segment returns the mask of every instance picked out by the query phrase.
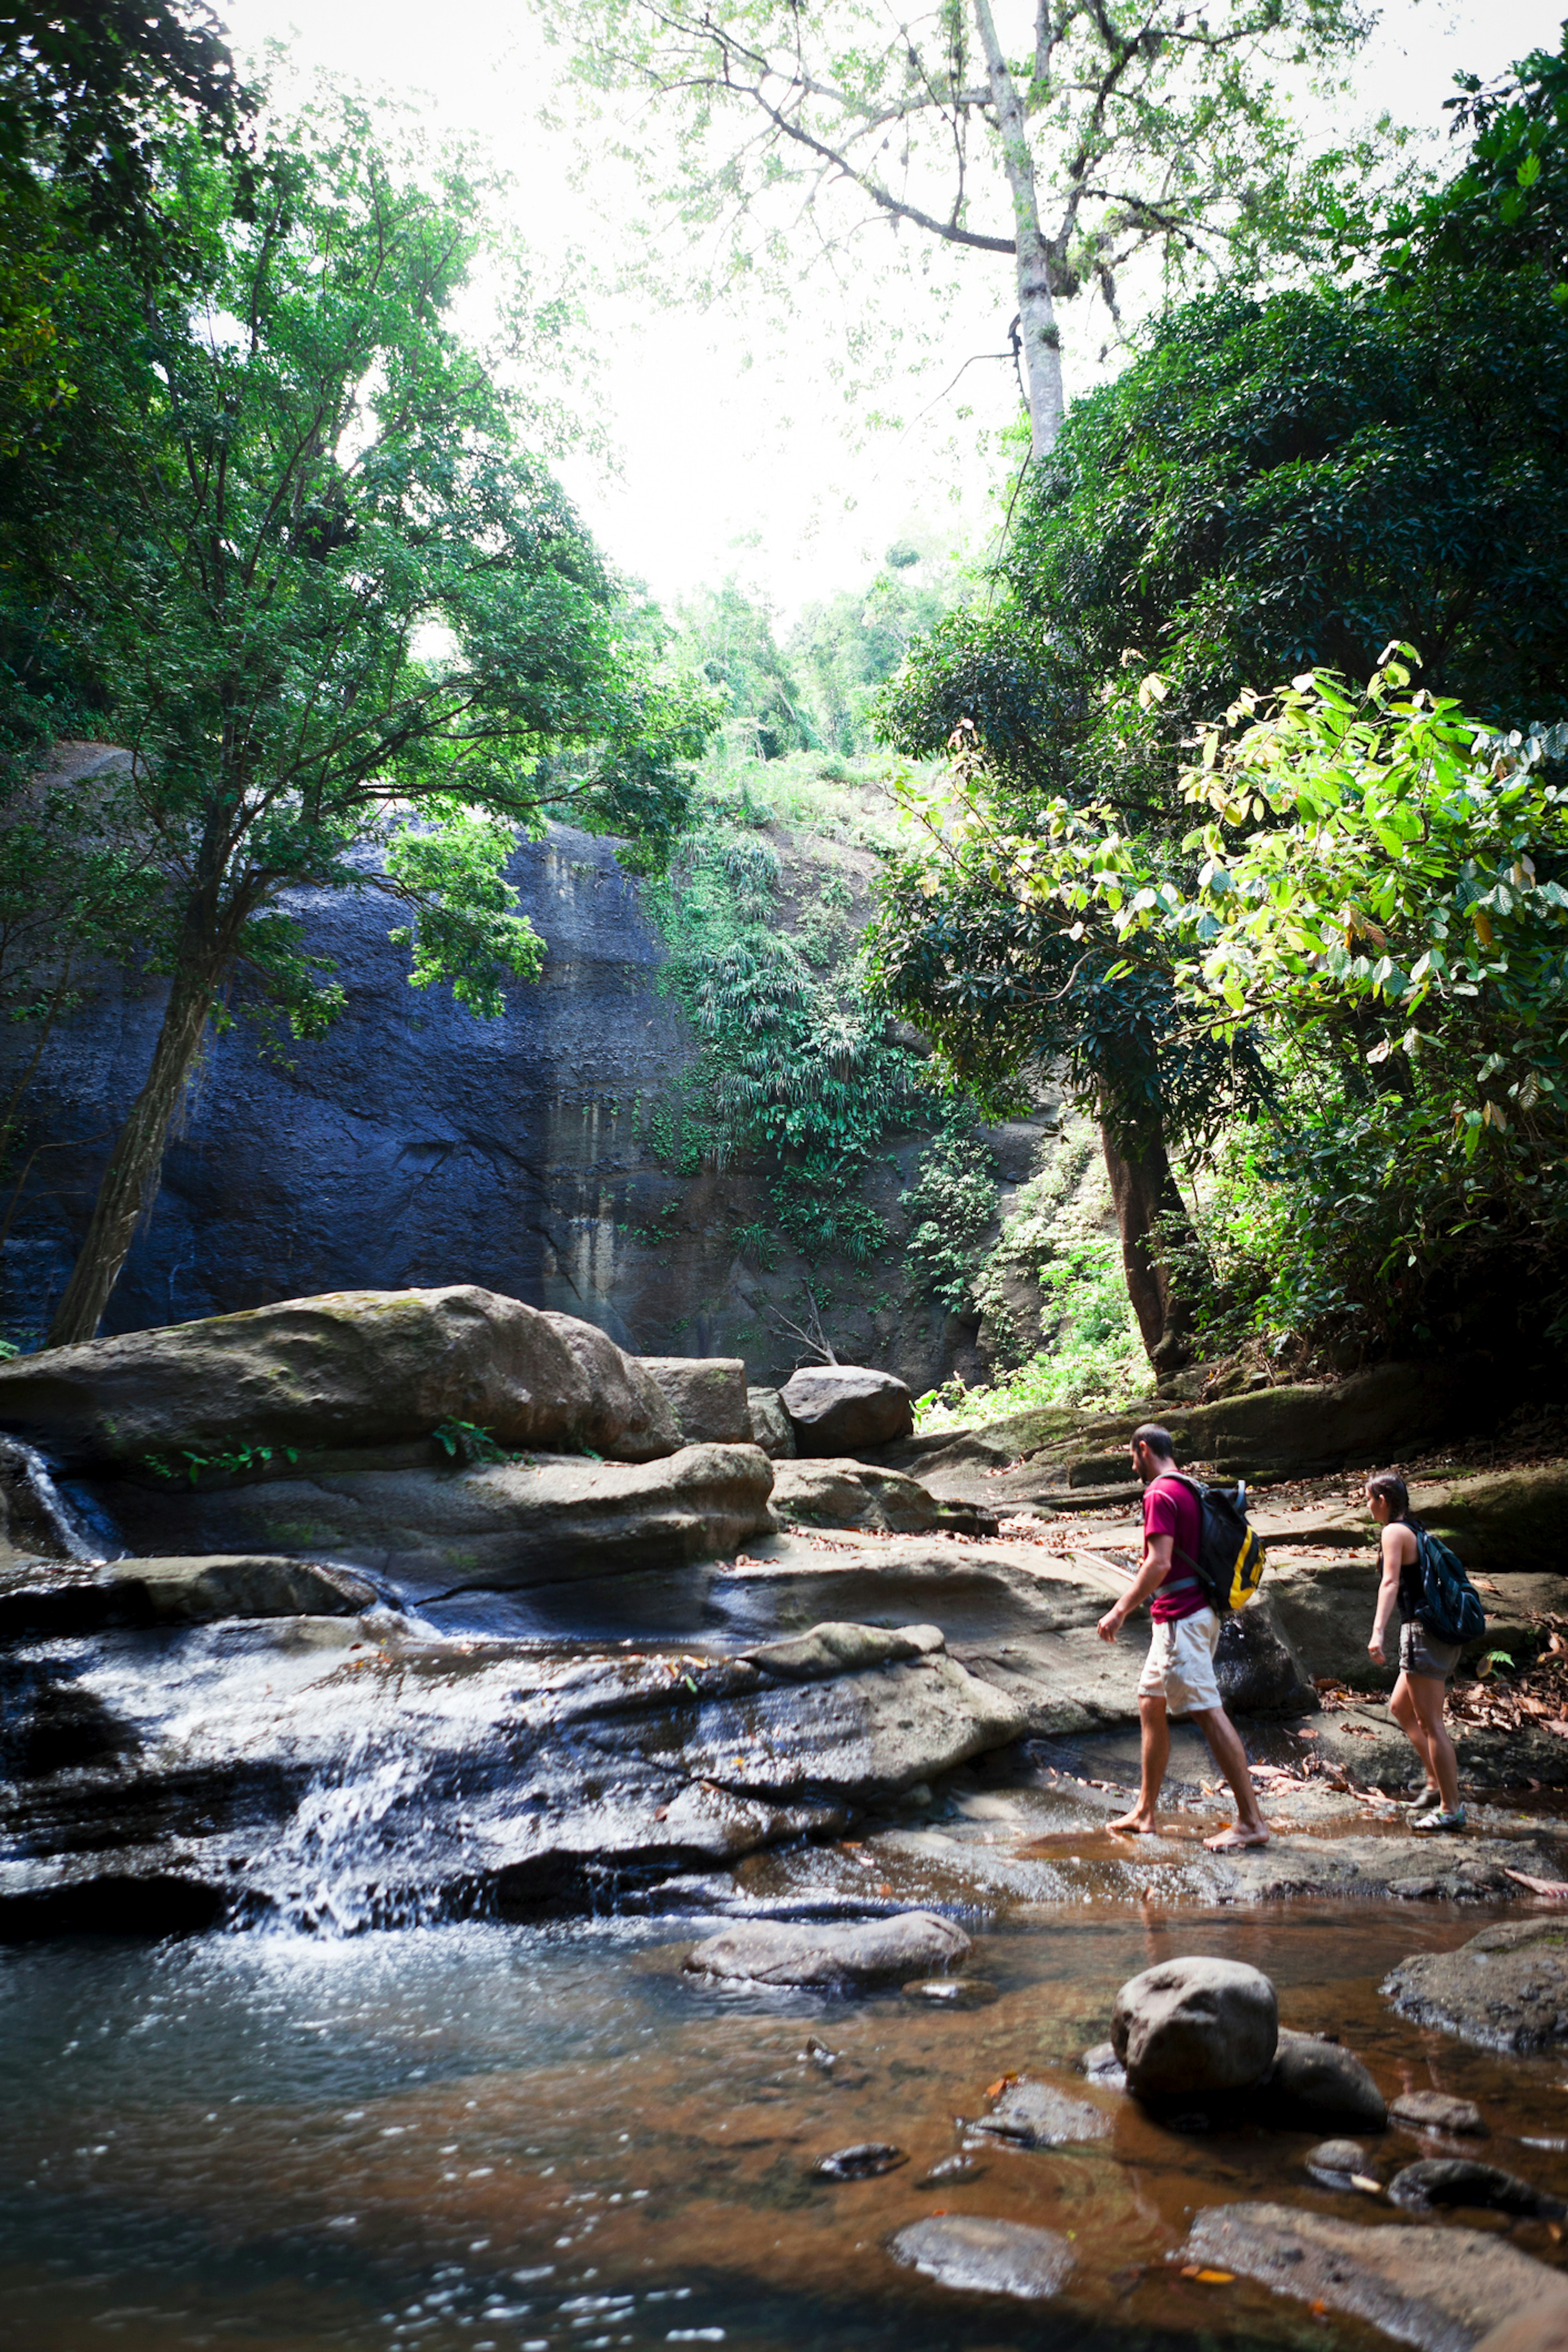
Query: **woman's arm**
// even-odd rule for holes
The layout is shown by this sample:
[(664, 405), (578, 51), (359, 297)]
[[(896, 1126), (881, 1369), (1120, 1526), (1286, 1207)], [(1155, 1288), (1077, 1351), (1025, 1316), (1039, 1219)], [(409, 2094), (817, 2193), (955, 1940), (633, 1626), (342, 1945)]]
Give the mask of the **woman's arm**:
[(1382, 1578), (1378, 1595), (1373, 1632), (1368, 1645), (1369, 1654), (1376, 1664), (1384, 1664), (1384, 1639), (1389, 1624), (1396, 1614), (1401, 1569), (1405, 1554), (1405, 1546), (1399, 1539), (1409, 1532), (1399, 1525), (1392, 1524), (1383, 1529), (1381, 1538)]

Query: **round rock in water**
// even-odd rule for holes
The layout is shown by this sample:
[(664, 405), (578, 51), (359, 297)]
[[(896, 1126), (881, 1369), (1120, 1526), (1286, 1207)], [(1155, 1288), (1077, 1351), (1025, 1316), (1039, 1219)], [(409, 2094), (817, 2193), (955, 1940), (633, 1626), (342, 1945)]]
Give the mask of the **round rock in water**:
[(1468, 2206), (1549, 2220), (1562, 2219), (1568, 2207), (1509, 2171), (1466, 2158), (1438, 2158), (1423, 2160), (1402, 2169), (1389, 2184), (1389, 2195), (1395, 2204), (1420, 2210), (1437, 2206)]
[(1055, 2295), (1073, 2267), (1073, 2249), (1062, 2235), (1047, 2229), (979, 2216), (942, 2215), (910, 2224), (895, 2233), (889, 2250), (897, 2261), (952, 2289), (1005, 2294), (1024, 2299), (1043, 2299)]
[(1430, 2090), (1405, 2094), (1392, 2103), (1388, 2111), (1392, 2122), (1423, 2132), (1438, 2132), (1455, 2136), (1488, 2137), (1488, 2127), (1477, 2105), (1468, 2100)]
[(988, 2005), (999, 1997), (997, 1988), (985, 1980), (958, 1978), (933, 1978), (911, 1980), (902, 1987), (904, 1998), (941, 2007), (968, 2010)]
[(1085, 2049), (1077, 2061), (1079, 2070), (1091, 2082), (1104, 2088), (1123, 2092), (1127, 2087), (1126, 2074), (1112, 2043), (1108, 2041)]
[(1299, 2033), (1280, 2033), (1275, 2062), (1261, 2087), (1262, 2120), (1321, 2127), (1334, 2124), (1381, 2131), (1388, 2121), (1385, 2102), (1372, 2075), (1354, 2053), (1340, 2045)]
[(1130, 1979), (1118, 1993), (1111, 2019), (1111, 2041), (1132, 2091), (1145, 2096), (1164, 2097), (1194, 2092), (1237, 2090), (1258, 2084), (1274, 2061), (1279, 2039), (1278, 2005), (1274, 1987), (1264, 1974), (1246, 1964), (1203, 1956), (1162, 1962)]
[(1352, 2175), (1367, 2175), (1368, 2158), (1363, 2145), (1352, 2139), (1329, 2139), (1310, 2149), (1304, 2159), (1305, 2168), (1310, 2176), (1327, 2185), (1335, 2187), (1347, 2184)]
[(909, 2160), (906, 2152), (889, 2143), (867, 2142), (849, 2146), (822, 2157), (812, 2168), (818, 2177), (835, 2180), (858, 2180), (878, 2177), (900, 2167)]

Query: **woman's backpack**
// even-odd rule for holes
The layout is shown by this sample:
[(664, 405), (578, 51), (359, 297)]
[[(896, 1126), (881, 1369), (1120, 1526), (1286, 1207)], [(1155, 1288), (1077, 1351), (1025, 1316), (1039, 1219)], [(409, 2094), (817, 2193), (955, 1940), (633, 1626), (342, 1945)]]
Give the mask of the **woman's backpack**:
[(1421, 1622), (1438, 1641), (1459, 1647), (1482, 1636), (1486, 1626), (1486, 1616), (1479, 1599), (1457, 1554), (1440, 1539), (1423, 1528), (1415, 1528), (1422, 1593), (1418, 1614)]
[(1194, 1570), (1207, 1602), (1220, 1616), (1243, 1609), (1258, 1591), (1266, 1563), (1265, 1548), (1246, 1519), (1247, 1487), (1244, 1481), (1232, 1489), (1207, 1486), (1184, 1473), (1166, 1472), (1163, 1475), (1178, 1477), (1194, 1495), (1200, 1507), (1200, 1542), (1197, 1560), (1182, 1559)]

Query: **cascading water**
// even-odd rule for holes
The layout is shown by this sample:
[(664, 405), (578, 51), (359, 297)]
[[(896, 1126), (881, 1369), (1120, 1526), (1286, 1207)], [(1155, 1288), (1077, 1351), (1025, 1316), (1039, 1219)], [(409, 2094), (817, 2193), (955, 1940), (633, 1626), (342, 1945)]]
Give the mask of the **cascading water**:
[(0, 1479), (8, 1507), (11, 1536), (18, 1549), (34, 1549), (82, 1565), (95, 1564), (124, 1553), (107, 1520), (97, 1526), (89, 1525), (89, 1513), (62, 1498), (47, 1460), (37, 1449), (16, 1437), (0, 1438)]
[(382, 1834), (382, 1825), (416, 1796), (422, 1775), (412, 1753), (384, 1754), (381, 1738), (365, 1734), (332, 1774), (308, 1789), (269, 1859), (268, 1873), (278, 1889), (277, 1926), (284, 1929), (340, 1936), (358, 1934), (369, 1928), (421, 1925), (427, 1907), (415, 1887), (385, 1887), (379, 1874), (392, 1863), (394, 1847), (406, 1840), (406, 1823), (400, 1822), (396, 1835)]

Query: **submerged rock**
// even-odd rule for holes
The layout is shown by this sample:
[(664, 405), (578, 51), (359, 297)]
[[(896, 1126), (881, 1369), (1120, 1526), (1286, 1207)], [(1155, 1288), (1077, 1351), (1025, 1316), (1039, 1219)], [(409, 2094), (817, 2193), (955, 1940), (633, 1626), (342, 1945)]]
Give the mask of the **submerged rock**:
[(1484, 2208), (1535, 2218), (1558, 2220), (1568, 2210), (1568, 2206), (1504, 2169), (1466, 2158), (1427, 2158), (1400, 2169), (1389, 2185), (1389, 2196), (1398, 2205), (1415, 2210), (1452, 2206)]
[(1488, 1927), (1453, 1952), (1415, 1954), (1400, 1964), (1384, 1981), (1383, 1990), (1403, 2014), (1423, 2024), (1437, 2026), (1479, 2045), (1522, 2053), (1568, 2042), (1568, 1921), (1538, 1918)]
[(811, 2168), (817, 2177), (836, 2180), (858, 2180), (879, 2177), (909, 2162), (907, 2152), (889, 2143), (863, 2142), (835, 2151), (818, 2159)]
[(972, 2180), (983, 2176), (987, 2167), (970, 2154), (959, 2152), (940, 2159), (914, 2182), (916, 2189), (944, 2188)]
[(1527, 2315), (1568, 2310), (1568, 2279), (1494, 2234), (1451, 2226), (1361, 2224), (1266, 2202), (1212, 2208), (1197, 2215), (1178, 2259), (1236, 2272), (1298, 2299), (1364, 2319), (1395, 2340), (1420, 2347), (1420, 2352), (1468, 2352), (1494, 2325)]
[(1108, 2137), (1112, 2130), (1112, 2119), (1104, 2110), (1040, 2082), (1023, 2080), (1008, 2086), (985, 2116), (967, 2121), (968, 2131), (1032, 2148), (1090, 2143)]
[(847, 1458), (816, 1457), (781, 1463), (775, 1466), (773, 1500), (779, 1517), (789, 1523), (826, 1528), (863, 1528), (898, 1533), (925, 1533), (936, 1526), (942, 1516), (941, 1507), (921, 1486), (903, 1474), (870, 1466)]
[(1127, 2089), (1127, 2074), (1112, 2042), (1108, 2041), (1086, 2049), (1077, 2060), (1078, 2066), (1089, 2081), (1107, 2088), (1121, 2091)]
[(1273, 1986), (1260, 1971), (1239, 1962), (1200, 1957), (1163, 1962), (1136, 1975), (1120, 1989), (1112, 2012), (1111, 2041), (1133, 2093), (1161, 2098), (1205, 2091), (1226, 2092), (1258, 2084), (1273, 2062), (1279, 2037), (1277, 2000)]
[(1404, 2094), (1389, 2105), (1389, 2121), (1419, 2131), (1473, 2137), (1488, 2137), (1488, 2127), (1478, 2107), (1468, 2100), (1433, 2091), (1419, 2091)]
[(926, 2005), (960, 2010), (970, 2010), (990, 2005), (999, 1998), (997, 1987), (983, 1979), (965, 1978), (937, 1978), (917, 1979), (904, 1984), (901, 1990), (905, 1998)]
[(740, 1359), (656, 1357), (639, 1359), (644, 1370), (662, 1390), (683, 1443), (751, 1444), (756, 1441), (749, 1406), (744, 1364)]
[(757, 1922), (742, 1924), (693, 1948), (686, 1965), (691, 1972), (776, 1985), (807, 1986), (870, 1985), (896, 1981), (915, 1971), (958, 1964), (968, 1955), (971, 1940), (954, 1923), (936, 1914), (915, 1911), (855, 1927)]
[(1050, 2297), (1059, 2290), (1073, 2267), (1074, 2252), (1068, 2240), (1052, 2230), (988, 2217), (948, 2214), (914, 2222), (899, 2231), (889, 2243), (894, 2260), (953, 2290), (1005, 2294), (1032, 2300)]
[(506, 1447), (574, 1444), (595, 1409), (586, 1379), (563, 1339), (544, 1316), (517, 1300), (468, 1284), (432, 1289), (342, 1291), (54, 1349), (0, 1365), (0, 1425), (29, 1437), (67, 1465), (139, 1466), (147, 1457), (247, 1455), (261, 1448), (376, 1444), (427, 1436), (443, 1420), (478, 1424)]
[(195, 1553), (293, 1550), (373, 1570), (416, 1603), (468, 1590), (500, 1590), (682, 1564), (734, 1550), (752, 1535), (771, 1529), (772, 1465), (750, 1444), (689, 1446), (652, 1463), (623, 1464), (552, 1456), (456, 1470), (416, 1468), (309, 1473), (304, 1461), (291, 1478), (215, 1491), (149, 1490), (123, 1482), (112, 1499), (120, 1527), (137, 1550)]
[(812, 1365), (796, 1370), (779, 1394), (795, 1432), (801, 1455), (835, 1456), (890, 1444), (908, 1436), (913, 1426), (912, 1398), (906, 1383), (892, 1374), (868, 1368), (837, 1365)]

